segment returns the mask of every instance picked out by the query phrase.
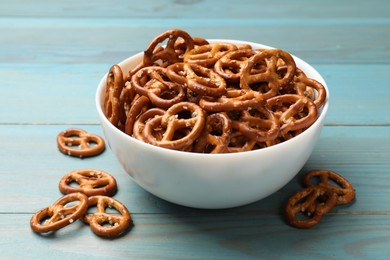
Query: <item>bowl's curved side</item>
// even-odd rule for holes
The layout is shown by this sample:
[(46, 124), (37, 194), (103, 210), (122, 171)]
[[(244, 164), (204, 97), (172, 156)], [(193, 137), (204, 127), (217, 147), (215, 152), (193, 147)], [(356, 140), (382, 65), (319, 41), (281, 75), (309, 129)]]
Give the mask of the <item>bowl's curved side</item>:
[[(316, 143), (328, 109), (328, 99), (320, 115), (316, 122), (301, 134), (283, 143), (270, 147), (254, 151), (231, 154), (200, 154), (170, 150), (150, 145), (137, 140), (127, 135), (112, 125), (104, 115), (102, 106), (106, 74), (99, 84), (96, 94), (96, 104), (101, 125), (108, 144), (123, 168), (134, 180), (138, 184), (146, 190), (163, 199), (181, 205), (199, 208), (224, 208), (240, 206), (259, 200), (275, 192), (289, 182), (299, 171), (307, 161)], [(315, 69), (301, 59), (294, 57), (298, 66), (309, 76), (321, 82), (327, 88), (325, 81)], [(142, 52), (118, 64), (125, 70), (128, 70), (138, 64), (142, 59)], [(250, 43), (254, 48), (269, 48), (271, 47), (254, 43)], [(227, 41), (235, 43), (249, 43), (241, 41), (223, 40), (214, 41)]]

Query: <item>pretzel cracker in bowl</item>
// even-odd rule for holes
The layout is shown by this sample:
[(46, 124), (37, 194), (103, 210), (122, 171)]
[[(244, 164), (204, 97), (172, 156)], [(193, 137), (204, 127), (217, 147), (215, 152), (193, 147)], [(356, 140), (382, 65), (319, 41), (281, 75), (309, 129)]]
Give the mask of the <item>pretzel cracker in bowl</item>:
[[(113, 84), (107, 84), (109, 72), (101, 78), (96, 94), (96, 106), (100, 122), (109, 147), (122, 167), (137, 184), (158, 197), (180, 205), (201, 208), (227, 208), (247, 204), (266, 197), (282, 187), (296, 175), (308, 159), (319, 137), (329, 106), (329, 91), (323, 78), (311, 65), (287, 52), (258, 43), (224, 39), (181, 38), (182, 33), (170, 30), (155, 38), (148, 46), (154, 46), (146, 51), (149, 56), (145, 61), (145, 52), (140, 52), (114, 65), (120, 67), (123, 80), (117, 88), (121, 89), (118, 105), (118, 117), (106, 116), (104, 94)], [(109, 118), (121, 118), (116, 125)]]
[[(205, 153), (224, 153), (241, 151), (238, 149), (218, 149), (215, 142), (204, 143), (209, 139), (201, 138), (201, 132), (206, 132), (208, 117), (215, 117), (217, 113), (225, 113), (228, 128), (218, 142), (218, 146), (228, 147), (233, 146), (237, 148), (237, 143), (231, 144), (232, 136), (242, 135), (254, 144), (251, 149), (259, 149), (277, 144), (298, 135), (315, 122), (326, 98), (326, 91), (322, 84), (316, 80), (308, 77), (297, 67), (293, 57), (288, 52), (278, 49), (253, 48), (250, 44), (238, 44), (223, 42), (209, 42), (205, 39), (191, 37), (187, 32), (175, 29), (164, 32), (151, 41), (144, 53), (142, 61), (131, 70), (122, 72), (118, 65), (113, 65), (107, 77), (106, 93), (116, 93), (117, 99), (129, 92), (134, 93), (129, 99), (122, 98), (122, 102), (115, 102), (111, 95), (105, 95), (105, 115), (117, 128), (134, 137), (133, 132), (142, 135), (140, 139), (148, 143), (166, 148), (190, 152)], [(163, 114), (171, 113), (173, 107), (183, 107), (170, 116), (170, 125), (166, 122), (158, 123), (158, 119), (149, 119), (154, 123), (144, 122), (146, 127), (141, 130), (133, 127), (140, 125), (139, 121), (149, 109), (161, 109)], [(200, 114), (204, 116), (194, 131), (193, 123)], [(196, 107), (196, 112), (184, 109), (189, 106)], [(214, 131), (213, 135), (221, 137), (222, 133)], [(122, 121), (118, 120), (122, 114), (126, 115)], [(120, 79), (113, 80), (113, 75), (117, 75)], [(138, 106), (142, 98), (142, 109)], [(127, 82), (122, 75), (128, 75)], [(168, 115), (160, 115), (166, 119)], [(167, 144), (168, 138), (172, 143)], [(166, 41), (166, 45), (161, 45)]]

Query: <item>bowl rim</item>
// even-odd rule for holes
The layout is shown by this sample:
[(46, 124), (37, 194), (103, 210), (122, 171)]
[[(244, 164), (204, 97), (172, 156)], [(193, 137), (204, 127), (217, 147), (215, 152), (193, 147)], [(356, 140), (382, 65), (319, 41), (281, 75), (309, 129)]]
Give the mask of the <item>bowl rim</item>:
[[(330, 95), (329, 93), (329, 89), (322, 75), (310, 64), (298, 57), (290, 53), (296, 63), (301, 63), (308, 67), (315, 76), (315, 80), (319, 81), (324, 87), (326, 91), (326, 99), (323, 106), (319, 111), (319, 114), (315, 122), (307, 129), (297, 136), (278, 144), (255, 150), (231, 153), (218, 153), (214, 154), (202, 153), (174, 150), (153, 145), (139, 140), (128, 135), (116, 127), (108, 120), (103, 111), (103, 105), (102, 103), (105, 83), (108, 73), (107, 71), (99, 82), (95, 95), (95, 103), (101, 123), (107, 125), (112, 130), (125, 139), (138, 144), (147, 150), (159, 153), (163, 153), (168, 156), (170, 155), (175, 156), (186, 156), (203, 158), (218, 157), (228, 157), (247, 156), (250, 154), (261, 155), (262, 153), (266, 153), (271, 150), (281, 149), (285, 146), (289, 145), (292, 142), (300, 142), (298, 141), (306, 136), (309, 132), (314, 131), (313, 129), (321, 127), (328, 112)], [(247, 41), (227, 39), (207, 39), (210, 43), (221, 42), (228, 42), (238, 44), (249, 44), (252, 46), (260, 46), (266, 49), (276, 49), (273, 47), (259, 43)], [(121, 61), (117, 64), (121, 66), (129, 61), (143, 55), (143, 51), (140, 51)]]

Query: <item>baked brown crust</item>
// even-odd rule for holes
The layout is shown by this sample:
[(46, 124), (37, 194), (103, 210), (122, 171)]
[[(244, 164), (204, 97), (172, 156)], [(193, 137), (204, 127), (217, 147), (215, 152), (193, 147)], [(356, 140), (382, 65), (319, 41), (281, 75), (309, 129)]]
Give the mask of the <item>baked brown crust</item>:
[(57, 139), (57, 145), (59, 150), (63, 153), (70, 156), (81, 157), (79, 158), (94, 156), (99, 154), (104, 151), (105, 147), (105, 143), (103, 139), (99, 136), (94, 134), (89, 133), (85, 130), (74, 128), (69, 129), (65, 130), (58, 134)]
[[(72, 193), (62, 197), (55, 202), (50, 206), (44, 208), (40, 210), (33, 215), (30, 220), (30, 225), (33, 231), (40, 233), (45, 233), (58, 230), (68, 225), (81, 218), (85, 213), (87, 209), (87, 204), (88, 198), (85, 194), (81, 193)], [(67, 206), (68, 203), (76, 202), (76, 200), (80, 202), (71, 206)]]
[[(90, 169), (85, 169), (81, 170), (74, 170), (69, 172), (60, 179), (59, 186), (60, 191), (64, 194), (79, 192), (83, 193), (89, 196), (99, 195), (112, 196), (116, 193), (117, 189), (117, 183), (114, 177), (110, 174), (106, 172), (100, 170)], [(70, 184), (76, 183), (80, 186), (75, 187)]]
[[(98, 235), (103, 237), (114, 238), (120, 236), (130, 228), (132, 224), (132, 219), (130, 213), (124, 204), (110, 197), (104, 196), (93, 196), (88, 198), (88, 207), (96, 206), (97, 211), (91, 214), (85, 213), (82, 219), (83, 222), (89, 224), (93, 232)], [(116, 210), (119, 214), (110, 213), (106, 212), (106, 208), (112, 208)]]

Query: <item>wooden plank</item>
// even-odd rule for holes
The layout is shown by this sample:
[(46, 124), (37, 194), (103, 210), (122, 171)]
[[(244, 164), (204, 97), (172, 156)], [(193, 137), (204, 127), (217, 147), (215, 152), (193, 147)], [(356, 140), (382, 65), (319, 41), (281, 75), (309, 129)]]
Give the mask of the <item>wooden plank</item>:
[(345, 124), (362, 125), (390, 125), (390, 104), (387, 99), (390, 95), (390, 90), (384, 82), (389, 82), (387, 65), (363, 65), (313, 65), (323, 76), (326, 81), (330, 91), (330, 106), (328, 116), (326, 120), (326, 124), (339, 125)]
[(390, 251), (388, 245), (390, 241), (389, 228), (389, 217), (381, 215), (326, 215), (316, 227), (310, 230), (299, 230), (286, 225), (280, 215), (237, 215), (229, 216), (217, 214), (188, 215), (184, 214), (132, 214), (135, 225), (129, 233), (119, 239), (111, 240), (102, 239), (94, 235), (89, 228), (79, 221), (52, 234), (44, 236), (37, 235), (30, 230), (29, 224), (30, 214), (0, 214), (0, 234), (1, 238), (0, 247), (3, 259), (24, 259), (28, 251), (28, 258), (83, 259), (194, 259), (241, 259), (245, 258), (288, 259), (302, 259), (302, 255), (310, 259), (332, 259), (336, 256), (340, 259), (386, 259)]
[[(81, 159), (65, 156), (57, 150), (55, 140), (57, 133), (71, 126), (65, 125), (2, 125), (0, 129), (0, 142), (3, 146), (0, 150), (0, 175), (3, 180), (0, 185), (2, 193), (0, 197), (0, 212), (19, 213), (27, 212), (31, 213), (54, 202), (61, 194), (58, 189), (58, 183), (61, 177), (71, 170), (89, 168), (101, 169), (111, 173), (118, 179), (119, 191), (115, 197), (127, 205), (132, 212), (139, 213), (188, 212), (203, 212), (198, 210), (177, 206), (166, 202), (146, 192), (133, 182), (129, 177), (120, 167), (109, 148), (99, 156), (91, 158)], [(300, 182), (303, 173), (316, 168), (333, 170), (340, 173), (352, 182), (357, 192), (357, 201), (345, 207), (338, 207), (335, 212), (375, 213), (390, 212), (390, 197), (388, 191), (390, 180), (388, 173), (390, 165), (390, 127), (377, 127), (331, 126), (324, 128), (319, 141), (310, 159), (297, 177), (279, 191), (265, 199), (244, 207), (219, 211), (228, 214), (236, 212), (269, 212), (276, 213), (280, 211), (288, 197), (302, 187)], [(102, 131), (99, 126), (75, 125), (88, 131), (102, 135)], [(372, 202), (381, 202), (379, 208), (377, 203)]]
[(122, 60), (132, 54), (145, 49), (148, 43), (159, 34), (168, 29), (179, 27), (194, 36), (218, 39), (236, 39), (257, 42), (286, 50), (298, 56), (311, 63), (322, 64), (348, 64), (352, 63), (371, 64), (387, 64), (390, 59), (389, 47), (390, 37), (388, 31), (390, 20), (381, 20), (373, 22), (356, 19), (349, 23), (343, 23), (343, 20), (321, 23), (311, 20), (259, 20), (255, 19), (241, 20), (221, 20), (211, 19), (155, 20), (111, 19), (107, 20), (101, 19), (14, 19), (6, 18), (0, 20), (0, 41), (2, 45), (0, 52), (0, 63), (73, 63), (77, 64), (94, 63), (109, 63)]
[(336, 19), (341, 18), (345, 20), (352, 19), (376, 18), (389, 17), (388, 8), (389, 4), (387, 0), (363, 1), (338, 1), (336, 0), (315, 2), (308, 0), (302, 0), (291, 2), (287, 2), (279, 1), (270, 3), (262, 1), (242, 0), (239, 2), (231, 0), (195, 1), (181, 0), (160, 1), (146, 0), (141, 2), (137, 1), (128, 1), (122, 0), (110, 1), (110, 4), (103, 0), (96, 0), (92, 3), (73, 0), (67, 1), (55, 1), (49, 3), (43, 0), (37, 0), (33, 2), (26, 0), (20, 0), (16, 1), (6, 1), (1, 4), (0, 16), (13, 17), (59, 17), (76, 18), (80, 17), (85, 18), (89, 17), (104, 18), (127, 18), (129, 17), (138, 19), (149, 18), (156, 18), (160, 19), (173, 18), (177, 19), (184, 18), (193, 18), (200, 19), (213, 17), (218, 19), (253, 18), (277, 19), (286, 18), (293, 18), (304, 19), (313, 18), (318, 19), (329, 18)]
[(108, 70), (111, 65), (107, 64), (82, 64), (74, 65), (64, 64), (60, 65), (44, 64), (33, 65), (23, 64), (14, 64), (0, 64), (0, 75), (1, 89), (7, 93), (0, 96), (0, 102), (5, 109), (0, 109), (0, 119), (1, 123), (6, 123), (21, 124), (25, 123), (44, 124), (57, 124), (61, 122), (68, 124), (76, 123), (91, 124), (98, 124), (98, 119), (95, 104), (95, 97), (96, 89), (101, 78)]
[[(14, 64), (10, 63), (0, 64), (0, 84), (2, 91), (0, 98), (0, 103), (4, 109), (0, 109), (0, 123), (7, 124), (98, 124), (97, 114), (94, 102), (96, 88), (101, 78), (115, 62), (113, 59), (111, 63), (85, 64), (58, 64), (54, 66), (50, 64)], [(323, 75), (330, 89), (330, 108), (325, 124), (338, 125), (348, 124), (361, 125), (390, 125), (390, 118), (388, 96), (390, 96), (390, 89), (384, 82), (390, 82), (389, 65), (324, 65), (314, 64), (313, 66)]]

